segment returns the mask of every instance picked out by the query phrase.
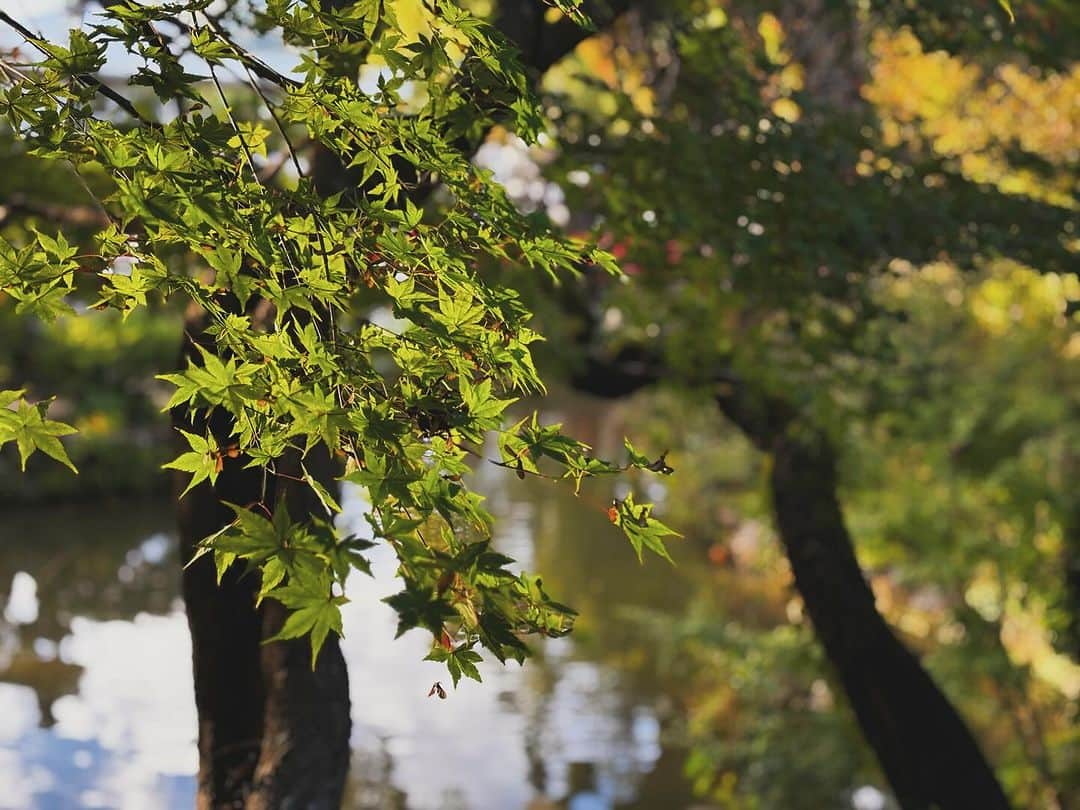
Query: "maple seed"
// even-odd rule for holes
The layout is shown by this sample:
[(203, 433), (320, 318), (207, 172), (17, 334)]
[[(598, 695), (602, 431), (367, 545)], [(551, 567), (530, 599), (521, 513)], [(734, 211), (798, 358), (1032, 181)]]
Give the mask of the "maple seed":
[(613, 501), (612, 505), (607, 509), (607, 515), (610, 522), (614, 524), (618, 522), (619, 516), (619, 512), (617, 507), (618, 503), (617, 501)]
[(439, 682), (435, 682), (432, 686), (427, 696), (429, 698), (434, 695), (438, 695), (439, 698), (444, 700), (447, 696), (446, 692)]

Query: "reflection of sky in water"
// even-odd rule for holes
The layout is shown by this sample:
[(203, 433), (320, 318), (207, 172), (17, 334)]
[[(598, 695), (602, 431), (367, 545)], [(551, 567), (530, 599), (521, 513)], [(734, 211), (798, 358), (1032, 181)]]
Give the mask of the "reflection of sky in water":
[(130, 808), (191, 807), (194, 795), (193, 771), (196, 761), (192, 742), (195, 731), (188, 660), (190, 645), (182, 613), (162, 617), (139, 614), (132, 622), (73, 619), (70, 635), (61, 643), (59, 654), (64, 660), (84, 667), (77, 695), (62, 696), (52, 707), (57, 723), (50, 729), (39, 728), (40, 712), (34, 692), (28, 687), (0, 683), (0, 783), (6, 786), (0, 797), (0, 807), (48, 810), (77, 807)]
[[(556, 799), (567, 795), (571, 762), (595, 762), (599, 807), (631, 798), (637, 778), (651, 769), (659, 754), (659, 726), (645, 707), (627, 712), (614, 674), (593, 663), (570, 659), (572, 643), (564, 639), (548, 645), (548, 688), (533, 667), (484, 662), (484, 684), (464, 680), (445, 702), (425, 697), (434, 680), (449, 681), (442, 665), (421, 661), (431, 645), (427, 634), (416, 630), (395, 641), (396, 614), (379, 600), (397, 589), (392, 551), (381, 545), (371, 551), (375, 579), (358, 576), (351, 581), (344, 621), (354, 715), (353, 748), (375, 754), (384, 746), (393, 761), (393, 783), (408, 795), (411, 808), (440, 808), (450, 803), (476, 809), (524, 808), (537, 793), (530, 783), (529, 739), (535, 741), (532, 757), (541, 759), (547, 795)], [(99, 621), (76, 615), (59, 645), (23, 640), (41, 655), (82, 668), (76, 693), (62, 696), (51, 705), (56, 725), (44, 729), (37, 696), (28, 685), (0, 684), (0, 809), (43, 810), (78, 807), (131, 808), (189, 808), (193, 804), (196, 730), (190, 670), (190, 639), (179, 603), (166, 615), (136, 614), (132, 620)], [(494, 494), (491, 505), (500, 516), (501, 547), (523, 557), (530, 556), (531, 506), (505, 498), (505, 492)], [(9, 593), (7, 609), (17, 621), (37, 609), (36, 583), (29, 573), (2, 572), (0, 587)], [(141, 566), (160, 564), (165, 556), (161, 535), (154, 535), (120, 559), (119, 578), (137, 577)], [(343, 521), (351, 531), (366, 532), (362, 500), (346, 495)], [(0, 641), (0, 660), (13, 655), (14, 623), (9, 620)]]

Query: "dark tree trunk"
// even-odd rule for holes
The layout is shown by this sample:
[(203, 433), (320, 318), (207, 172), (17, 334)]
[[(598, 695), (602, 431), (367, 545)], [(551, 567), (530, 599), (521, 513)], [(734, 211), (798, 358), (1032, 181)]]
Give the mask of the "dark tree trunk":
[(825, 653), (835, 669), (867, 742), (871, 745), (901, 806), (908, 810), (1007, 810), (1009, 803), (993, 771), (966, 724), (911, 651), (896, 636), (876, 608), (874, 597), (859, 567), (838, 499), (834, 453), (823, 435), (797, 421), (784, 404), (768, 398), (747, 399), (734, 387), (718, 398), (722, 409), (759, 447), (773, 456), (770, 483), (775, 522), (794, 574), (795, 582)]
[[(254, 608), (256, 581), (241, 577), (241, 569), (234, 565), (217, 585), (212, 560), (206, 556), (184, 570), (182, 586), (192, 641), (195, 694), (199, 732), (198, 807), (202, 810), (231, 807), (241, 808), (251, 787), (254, 768), (261, 747), (265, 693), (260, 663), (261, 618)], [(190, 559), (198, 541), (221, 528), (234, 517), (218, 498), (217, 491), (242, 504), (253, 499), (246, 494), (260, 491), (251, 471), (240, 471), (235, 464), (224, 468), (214, 489), (205, 484), (196, 487), (179, 503), (179, 525), (182, 561)]]
[(818, 636), (839, 677), (867, 741), (871, 744), (901, 805), (908, 810), (935, 808), (946, 810), (1008, 808), (1008, 802), (994, 774), (965, 723), (916, 658), (896, 637), (875, 607), (873, 594), (862, 575), (837, 501), (833, 453), (821, 438), (783, 435), (774, 443), (770, 481), (776, 522), (801, 595)]
[[(728, 375), (717, 375), (717, 401), (724, 414), (762, 451), (773, 456), (770, 483), (776, 526), (795, 576), (795, 584), (829, 660), (837, 674), (866, 739), (874, 751), (897, 798), (906, 810), (1008, 810), (1009, 803), (992, 769), (961, 717), (915, 656), (900, 641), (877, 610), (872, 592), (861, 573), (837, 496), (835, 457), (823, 435), (801, 423), (786, 402), (753, 393), (745, 382)], [(668, 376), (657, 360), (646, 352), (630, 346), (613, 358), (589, 354), (584, 369), (571, 381), (577, 390), (608, 398), (622, 397)]]
[[(310, 663), (310, 649), (306, 639), (262, 644), (281, 627), (285, 610), (272, 599), (255, 608), (258, 579), (234, 564), (218, 586), (211, 556), (205, 556), (183, 571), (183, 592), (192, 637), (195, 692), (199, 723), (199, 764), (197, 803), (199, 810), (223, 808), (329, 810), (340, 807), (349, 760), (350, 708), (346, 667), (336, 636), (328, 636), (313, 672)], [(222, 501), (248, 505), (263, 498), (263, 476), (259, 470), (244, 470), (242, 460), (226, 459), (216, 485), (200, 484), (179, 501), (179, 521), (182, 559), (189, 560), (199, 541), (232, 521), (233, 513)], [(293, 519), (322, 510), (304, 490), (270, 486), (265, 496), (271, 509), (276, 497), (287, 497)], [(223, 440), (230, 427), (223, 413), (191, 421), (177, 411), (173, 423), (199, 433), (208, 428)], [(305, 460), (310, 472), (325, 481), (332, 479), (333, 468), (328, 458)], [(187, 335), (202, 335), (201, 317), (194, 315), (187, 322)], [(186, 337), (183, 355), (187, 358), (195, 350)]]
[[(200, 810), (220, 808), (321, 810), (340, 807), (349, 759), (350, 707), (346, 667), (335, 635), (328, 636), (313, 672), (306, 640), (261, 644), (284, 622), (283, 608), (270, 599), (255, 609), (256, 578), (233, 566), (218, 586), (212, 560), (205, 556), (183, 571), (183, 591), (192, 638), (200, 756), (197, 803)], [(223, 501), (248, 505), (263, 498), (262, 472), (242, 469), (241, 460), (227, 459), (214, 487), (204, 483), (187, 494), (179, 508), (182, 559), (189, 560), (198, 542), (227, 524), (234, 517)], [(587, 33), (569, 22), (546, 26), (542, 16), (545, 6), (537, 0), (509, 1), (500, 22), (507, 34), (521, 46), (523, 61), (539, 74), (572, 49)], [(327, 150), (318, 150), (311, 178), (322, 194), (340, 191), (356, 181)], [(200, 313), (193, 313), (186, 321), (183, 360), (196, 354), (191, 339), (202, 340), (205, 324)], [(305, 492), (286, 491), (293, 519), (321, 508)], [(589, 2), (598, 21), (605, 22), (631, 5), (624, 0), (602, 6)], [(174, 413), (174, 424), (201, 433), (206, 421), (193, 423), (180, 413)], [(327, 483), (333, 477), (330, 461), (324, 458), (322, 477), (305, 461), (312, 473)], [(411, 196), (419, 202), (431, 192), (430, 184), (421, 182)], [(230, 431), (224, 420), (209, 426), (223, 439)], [(271, 509), (274, 493), (266, 493)], [(309, 501), (294, 504), (298, 497)]]
[[(260, 660), (265, 698), (262, 747), (255, 770), (254, 789), (245, 810), (276, 810), (280, 808), (302, 808), (306, 810), (333, 810), (341, 806), (350, 757), (351, 718), (347, 670), (337, 636), (332, 633), (326, 639), (313, 670), (308, 639), (262, 644)], [(289, 512), (295, 518), (306, 515), (328, 516), (310, 488), (290, 482), (276, 496), (288, 498)], [(320, 447), (304, 458), (305, 468), (324, 484), (330, 484), (338, 472), (327, 451)], [(263, 638), (277, 634), (286, 618), (286, 610), (274, 600), (265, 600), (261, 608)], [(298, 453), (278, 462), (291, 475), (298, 478), (301, 471)]]
[[(1064, 522), (1064, 545), (1062, 557), (1064, 572), (1064, 604), (1066, 609), (1067, 625), (1065, 629), (1063, 647), (1074, 660), (1080, 662), (1080, 496), (1074, 492), (1066, 506), (1066, 512)], [(1071, 454), (1067, 457), (1065, 466), (1066, 480), (1077, 480), (1080, 475), (1080, 455)]]

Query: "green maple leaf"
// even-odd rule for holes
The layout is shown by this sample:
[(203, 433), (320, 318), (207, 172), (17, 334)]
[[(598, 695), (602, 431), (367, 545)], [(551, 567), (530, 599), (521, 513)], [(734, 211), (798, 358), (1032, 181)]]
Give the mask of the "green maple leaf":
[(673, 563), (664, 541), (668, 537), (680, 537), (681, 535), (653, 517), (651, 505), (634, 505), (632, 495), (628, 495), (625, 500), (617, 504), (617, 521), (630, 541), (640, 562), (643, 561), (643, 549), (648, 549)]
[(445, 663), (450, 674), (455, 688), (463, 675), (479, 682), (482, 680), (476, 664), (482, 660), (482, 655), (464, 646), (451, 650), (447, 650), (437, 645), (425, 659)]
[(459, 386), (463, 401), (467, 407), (471, 416), (477, 419), (495, 419), (500, 416), (505, 409), (516, 400), (513, 399), (498, 399), (492, 395), (492, 382), (486, 379), (475, 385), (470, 385), (462, 377)]
[(209, 435), (205, 438), (182, 430), (180, 431), (188, 442), (192, 450), (182, 454), (172, 461), (162, 465), (166, 469), (174, 469), (192, 474), (192, 478), (180, 496), (182, 498), (194, 487), (206, 479), (215, 484), (219, 469), (218, 465), (220, 461), (217, 444), (213, 437)]
[(64, 423), (47, 419), (45, 415), (48, 402), (31, 404), (22, 399), (23, 390), (0, 392), (0, 444), (15, 440), (19, 450), (21, 467), (24, 472), (29, 456), (39, 450), (78, 473), (58, 437), (78, 432), (72, 427)]
[(339, 636), (343, 635), (340, 606), (348, 601), (346, 597), (332, 595), (329, 576), (325, 572), (321, 574), (293, 576), (287, 585), (278, 588), (269, 594), (292, 611), (279, 632), (263, 643), (299, 638), (309, 634), (312, 654), (311, 663), (314, 670), (319, 652), (331, 629)]

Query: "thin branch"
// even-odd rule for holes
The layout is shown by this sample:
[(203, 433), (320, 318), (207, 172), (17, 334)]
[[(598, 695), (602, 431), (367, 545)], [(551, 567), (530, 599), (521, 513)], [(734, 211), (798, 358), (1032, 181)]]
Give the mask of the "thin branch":
[(273, 105), (253, 77), (253, 72), (247, 64), (243, 64), (244, 69), (249, 85), (260, 99), (274, 122), (283, 140), (299, 177), (304, 178), (305, 174), (298, 158), (297, 152), (288, 134)]
[[(241, 46), (225, 31), (215, 16), (207, 14), (205, 10), (200, 13), (206, 18), (207, 25), (220, 39), (228, 44), (235, 52), (234, 57), (243, 65), (255, 75), (283, 89), (291, 89), (300, 87), (301, 83), (286, 76), (273, 68), (257, 56)], [(195, 28), (178, 18), (170, 16), (160, 18), (175, 26), (189, 36), (193, 35)]]
[[(92, 88), (100, 95), (112, 101), (143, 125), (155, 128), (160, 128), (160, 124), (144, 117), (136, 108), (131, 101), (108, 86), (98, 78), (90, 74), (80, 73), (73, 74), (73, 78), (84, 85)], [(56, 58), (38, 43), (45, 41), (43, 37), (37, 36), (29, 29), (20, 23), (5, 12), (0, 11), (0, 21), (6, 24), (17, 32), (33, 47), (46, 56)]]

